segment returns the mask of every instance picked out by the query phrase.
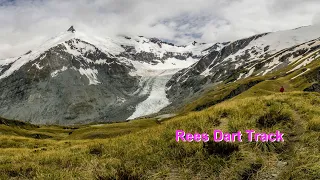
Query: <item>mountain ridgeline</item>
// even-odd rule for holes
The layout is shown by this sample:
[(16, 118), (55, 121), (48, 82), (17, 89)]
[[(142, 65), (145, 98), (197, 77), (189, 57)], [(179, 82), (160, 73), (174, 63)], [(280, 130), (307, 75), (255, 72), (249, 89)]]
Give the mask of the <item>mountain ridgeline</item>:
[[(232, 42), (218, 43), (201, 43), (193, 42), (184, 46), (178, 46), (171, 43), (164, 42), (156, 38), (147, 38), (140, 36), (132, 37), (122, 36), (114, 38), (104, 38), (87, 35), (77, 31), (73, 26), (47, 41), (36, 49), (30, 51), (22, 56), (0, 60), (0, 116), (11, 119), (18, 119), (37, 124), (66, 124), (121, 121), (160, 112), (170, 105), (170, 109), (174, 111), (175, 105), (184, 103), (196, 93), (208, 86), (221, 83), (228, 83), (253, 76), (262, 76), (288, 66), (292, 67), (290, 73), (302, 68), (320, 56), (318, 52), (320, 48), (320, 25), (315, 25), (292, 30), (261, 34)], [(319, 91), (318, 85), (313, 85), (306, 90)]]
[(294, 69), (288, 73), (292, 72), (310, 63), (319, 56), (318, 50), (320, 49), (320, 34), (316, 32), (320, 27), (320, 26), (311, 26), (288, 31), (284, 31), (272, 33), (266, 33), (235, 41), (228, 44), (219, 50), (210, 52), (209, 54), (202, 57), (199, 61), (188, 68), (182, 70), (175, 74), (167, 84), (169, 88), (167, 93), (170, 99), (182, 99), (178, 97), (184, 97), (189, 96), (199, 91), (209, 84), (216, 83), (229, 83), (252, 76), (262, 76), (288, 66), (289, 65), (295, 65)]

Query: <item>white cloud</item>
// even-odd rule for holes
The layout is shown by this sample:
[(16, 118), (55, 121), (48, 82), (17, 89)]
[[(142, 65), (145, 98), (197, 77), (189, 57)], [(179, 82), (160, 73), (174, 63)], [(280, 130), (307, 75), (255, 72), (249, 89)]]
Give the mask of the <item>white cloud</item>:
[(318, 11), (320, 8), (320, 2), (317, 0), (264, 0), (79, 0), (75, 1), (71, 0), (0, 0), (0, 58), (20, 55), (37, 46), (47, 39), (62, 31), (66, 30), (70, 25), (74, 25), (77, 30), (83, 31), (89, 33), (94, 33), (101, 36), (113, 36), (117, 34), (138, 35), (143, 35), (149, 37), (156, 37), (173, 41), (179, 44), (184, 44), (193, 40), (204, 42), (213, 42), (234, 40), (259, 33), (288, 29), (320, 22), (320, 15)]

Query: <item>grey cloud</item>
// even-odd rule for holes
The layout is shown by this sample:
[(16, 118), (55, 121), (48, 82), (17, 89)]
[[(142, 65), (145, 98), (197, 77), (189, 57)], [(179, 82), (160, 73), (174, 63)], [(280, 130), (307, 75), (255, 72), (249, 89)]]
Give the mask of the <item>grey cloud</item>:
[(74, 25), (76, 29), (88, 33), (93, 33), (100, 36), (114, 36), (118, 34), (137, 35), (141, 35), (166, 39), (179, 44), (184, 44), (194, 40), (204, 42), (210, 42), (234, 40), (259, 33), (288, 29), (320, 22), (320, 16), (318, 12), (320, 8), (320, 2), (315, 0), (227, 0), (111, 0), (11, 0), (0, 0), (0, 58), (20, 55), (37, 46), (47, 39), (62, 31), (66, 30), (70, 25)]

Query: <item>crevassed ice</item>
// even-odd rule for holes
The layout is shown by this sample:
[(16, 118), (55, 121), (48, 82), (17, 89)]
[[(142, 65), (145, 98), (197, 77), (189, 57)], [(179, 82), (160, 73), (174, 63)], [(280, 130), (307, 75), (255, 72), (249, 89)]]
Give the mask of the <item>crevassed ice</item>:
[(135, 108), (134, 113), (127, 119), (132, 119), (143, 116), (159, 112), (162, 109), (170, 104), (169, 99), (167, 99), (166, 88), (167, 83), (175, 73), (184, 68), (186, 68), (198, 61), (192, 58), (188, 58), (186, 61), (180, 60), (174, 58), (170, 58), (164, 63), (159, 63), (156, 65), (152, 65), (147, 63), (143, 63), (134, 61), (130, 62), (135, 66), (136, 71), (130, 73), (131, 76), (141, 76), (141, 80), (142, 80), (141, 84), (145, 84), (139, 95), (144, 95), (148, 94), (147, 99), (138, 104)]

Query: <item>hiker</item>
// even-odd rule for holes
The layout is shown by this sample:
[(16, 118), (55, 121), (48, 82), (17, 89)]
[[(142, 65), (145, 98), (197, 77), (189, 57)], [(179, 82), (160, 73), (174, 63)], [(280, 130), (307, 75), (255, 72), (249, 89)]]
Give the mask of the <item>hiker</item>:
[(282, 94), (284, 92), (284, 88), (285, 87), (281, 86), (280, 91)]

